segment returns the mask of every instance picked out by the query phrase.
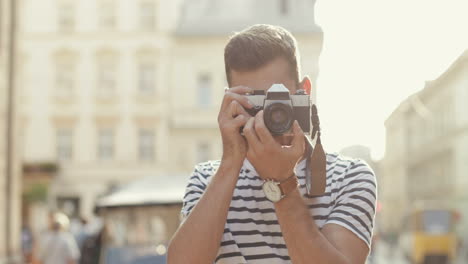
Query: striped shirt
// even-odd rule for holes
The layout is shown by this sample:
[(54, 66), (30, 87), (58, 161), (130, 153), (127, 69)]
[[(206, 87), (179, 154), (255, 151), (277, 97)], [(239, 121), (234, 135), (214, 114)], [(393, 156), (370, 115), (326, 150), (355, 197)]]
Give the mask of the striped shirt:
[[(221, 243), (215, 263), (257, 263), (262, 264), (291, 263), (286, 244), (283, 238), (275, 211), (274, 204), (266, 198), (262, 188), (263, 180), (259, 177), (251, 163), (246, 159), (243, 163), (230, 205)], [(375, 212), (376, 194), (376, 180), (373, 172), (365, 162), (360, 160), (344, 158), (336, 154), (327, 154), (327, 179), (326, 190), (323, 195), (313, 197), (306, 194), (305, 179), (305, 159), (294, 168), (300, 184), (299, 189), (317, 226), (321, 229), (324, 225), (333, 223), (344, 227), (352, 232), (370, 247)], [(220, 164), (220, 161), (209, 161), (197, 165), (188, 183), (183, 201), (182, 214), (183, 220), (187, 217), (200, 198)]]

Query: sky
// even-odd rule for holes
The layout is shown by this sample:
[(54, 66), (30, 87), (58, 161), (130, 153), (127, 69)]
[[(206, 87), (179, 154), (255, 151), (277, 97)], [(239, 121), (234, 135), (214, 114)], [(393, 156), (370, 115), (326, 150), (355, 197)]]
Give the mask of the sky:
[(321, 26), (324, 33), (324, 42), (319, 61), (320, 72), (317, 82), (317, 99), (323, 137), (322, 141), (327, 151), (338, 151), (347, 146), (358, 144), (370, 147), (373, 159), (383, 159), (385, 148), (385, 131), (384, 122), (400, 103), (410, 95), (422, 89), (425, 82), (438, 78), (468, 47), (468, 0), (317, 0), (315, 14), (316, 23)]

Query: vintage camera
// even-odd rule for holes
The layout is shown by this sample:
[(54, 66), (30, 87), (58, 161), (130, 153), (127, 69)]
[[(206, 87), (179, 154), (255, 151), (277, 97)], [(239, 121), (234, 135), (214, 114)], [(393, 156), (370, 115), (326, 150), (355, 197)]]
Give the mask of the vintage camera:
[(254, 106), (252, 109), (246, 109), (249, 114), (255, 116), (259, 111), (264, 110), (264, 121), (271, 134), (275, 136), (282, 135), (291, 131), (294, 120), (297, 120), (301, 128), (305, 134), (310, 134), (311, 120), (311, 109), (310, 96), (305, 91), (301, 89), (296, 92), (296, 94), (291, 95), (288, 89), (282, 84), (273, 84), (266, 92), (266, 96), (264, 90), (256, 90), (251, 94), (246, 95), (249, 100)]

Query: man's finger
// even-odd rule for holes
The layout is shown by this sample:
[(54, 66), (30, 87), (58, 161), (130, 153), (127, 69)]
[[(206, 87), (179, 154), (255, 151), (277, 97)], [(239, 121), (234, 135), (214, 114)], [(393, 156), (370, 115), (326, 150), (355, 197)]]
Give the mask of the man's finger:
[(254, 120), (255, 120), (252, 116), (247, 122), (244, 127), (243, 129), (243, 133), (248, 142), (249, 148), (258, 149), (261, 144), (256, 134), (254, 127)]
[[(253, 91), (254, 90), (250, 88), (245, 86), (236, 86), (236, 87), (225, 89), (225, 94), (221, 107), (221, 111), (225, 110), (229, 105), (232, 100), (234, 100), (234, 97), (230, 95), (234, 94), (243, 95), (244, 95), (248, 93), (252, 93)], [(251, 107), (246, 107), (249, 108)]]
[(235, 86), (237, 87), (233, 87), (226, 90), (226, 93), (229, 92), (243, 95), (247, 93), (252, 93), (253, 91), (253, 89), (246, 86)]
[(245, 126), (245, 125), (249, 119), (249, 117), (247, 117), (244, 115), (239, 115), (235, 118), (234, 118), (232, 122), (233, 122), (236, 129), (238, 129), (243, 126)]
[(304, 140), (304, 134), (302, 130), (299, 125), (297, 120), (295, 120), (293, 124), (293, 137), (291, 146), (294, 148), (301, 148), (303, 152), (305, 143)]
[(243, 115), (246, 117), (250, 117), (250, 116), (244, 108), (236, 101), (231, 101), (228, 111), (229, 117), (234, 118), (238, 116), (239, 115)]
[(236, 93), (228, 92), (225, 95), (225, 101), (228, 102), (234, 101), (234, 100), (238, 102), (245, 108), (249, 109), (253, 107), (254, 106), (248, 99), (245, 95), (241, 95)]
[(257, 134), (260, 141), (264, 144), (275, 144), (276, 142), (266, 126), (264, 122), (264, 111), (262, 110), (255, 116), (255, 120), (254, 125), (256, 133)]

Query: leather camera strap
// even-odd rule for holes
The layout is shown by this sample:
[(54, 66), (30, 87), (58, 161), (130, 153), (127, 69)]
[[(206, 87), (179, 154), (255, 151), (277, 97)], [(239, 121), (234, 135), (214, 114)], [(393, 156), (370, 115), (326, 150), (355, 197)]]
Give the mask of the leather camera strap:
[[(312, 114), (311, 119), (313, 128), (310, 140), (306, 135), (306, 143), (308, 144), (308, 148), (306, 152), (306, 185), (307, 193), (311, 196), (319, 196), (325, 194), (326, 182), (326, 156), (325, 152), (321, 143), (321, 137), (320, 124), (317, 109), (315, 104), (312, 105)], [(317, 136), (315, 147), (312, 147), (311, 141)]]

